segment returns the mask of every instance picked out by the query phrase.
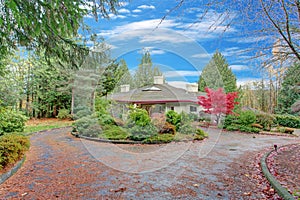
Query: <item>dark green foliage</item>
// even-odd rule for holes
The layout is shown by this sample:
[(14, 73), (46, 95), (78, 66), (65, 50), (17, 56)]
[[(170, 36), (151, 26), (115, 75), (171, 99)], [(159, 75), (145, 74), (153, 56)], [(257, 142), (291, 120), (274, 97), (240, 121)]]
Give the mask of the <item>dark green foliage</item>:
[(129, 130), (131, 134), (130, 139), (137, 141), (141, 141), (153, 136), (157, 134), (158, 132), (157, 128), (153, 125), (151, 124), (147, 124), (149, 125), (143, 126), (136, 125), (129, 129)]
[(275, 115), (275, 118), (274, 123), (279, 125), (281, 126), (293, 128), (300, 128), (300, 117), (298, 117), (291, 115)]
[(6, 109), (0, 109), (0, 135), (1, 135), (6, 132), (6, 133), (15, 132), (21, 132), (24, 130), (25, 122), (27, 121), (27, 117), (25, 117), (22, 113)]
[(235, 124), (231, 124), (233, 125), (229, 125), (225, 127), (224, 128), (229, 131), (238, 131), (239, 129), (239, 125)]
[(201, 129), (196, 129), (196, 134), (194, 136), (194, 140), (202, 140), (206, 138), (208, 138), (208, 134), (204, 131)]
[(103, 126), (106, 125), (116, 125), (116, 123), (113, 117), (109, 114), (105, 114), (97, 113), (98, 115), (99, 124)]
[(256, 122), (256, 116), (254, 112), (250, 111), (242, 111), (239, 113), (238, 122), (239, 120), (239, 124), (247, 126), (251, 125)]
[(172, 142), (174, 139), (174, 135), (172, 134), (157, 134), (155, 135), (150, 137), (144, 140), (143, 139), (143, 143), (152, 144), (167, 143)]
[(224, 88), (226, 93), (231, 92), (237, 91), (236, 81), (236, 77), (235, 76), (229, 67), (228, 63), (224, 57), (221, 53), (217, 51), (213, 56), (209, 63), (206, 65), (202, 72), (198, 82), (199, 86), (199, 91), (205, 92), (205, 87), (207, 87), (213, 89)]
[(76, 120), (87, 116), (89, 116), (93, 113), (87, 108), (80, 110), (72, 117)]
[(228, 127), (234, 124), (238, 124), (239, 122), (239, 117), (236, 115), (226, 115), (224, 122), (224, 123), (223, 127), (227, 129), (227, 127)]
[(264, 130), (270, 130), (272, 126), (274, 123), (275, 117), (273, 115), (265, 113), (259, 113), (261, 114), (256, 114), (256, 123), (260, 124), (261, 125), (262, 125)]
[(29, 138), (23, 135), (15, 134), (6, 134), (0, 137), (0, 169), (1, 169), (10, 164), (13, 164), (22, 158), (27, 150), (28, 150), (30, 145), (30, 141)]
[(199, 119), (198, 115), (193, 113), (189, 113), (188, 115), (190, 120), (193, 121), (198, 121)]
[(124, 128), (117, 126), (108, 126), (110, 127), (106, 127), (108, 128), (102, 131), (104, 132), (100, 135), (107, 139), (112, 140), (126, 140), (130, 135)]
[(175, 126), (176, 128), (176, 130), (178, 130), (181, 124), (181, 118), (180, 114), (179, 114), (176, 112), (172, 110), (169, 110), (166, 114), (166, 121), (171, 124)]
[(261, 132), (260, 131), (260, 129), (259, 128), (243, 125), (239, 125), (239, 130), (242, 132), (257, 133)]
[(102, 131), (102, 130), (99, 124), (97, 119), (91, 116), (86, 116), (84, 117), (83, 117), (74, 122), (74, 124), (73, 125), (79, 134), (80, 135), (91, 137), (98, 137), (98, 136)]
[(292, 112), (291, 107), (296, 101), (300, 99), (300, 91), (299, 87), (300, 81), (300, 75), (299, 77), (300, 71), (300, 63), (298, 63), (288, 68), (288, 69), (285, 74), (281, 88), (280, 93), (279, 91), (278, 102), (277, 113), (282, 114), (288, 113), (291, 114), (296, 114)]
[(59, 119), (68, 119), (72, 118), (71, 113), (70, 115), (70, 110), (68, 109), (60, 109), (58, 114), (57, 117)]
[(190, 124), (182, 124), (184, 125), (180, 126), (179, 130), (177, 131), (183, 134), (192, 134), (196, 133), (196, 128), (195, 128)]

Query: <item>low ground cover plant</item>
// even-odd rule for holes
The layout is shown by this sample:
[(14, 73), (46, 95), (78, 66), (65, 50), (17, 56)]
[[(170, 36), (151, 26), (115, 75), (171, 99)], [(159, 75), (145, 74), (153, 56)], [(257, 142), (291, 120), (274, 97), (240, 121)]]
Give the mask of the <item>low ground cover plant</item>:
[(15, 163), (23, 157), (25, 153), (29, 148), (30, 144), (29, 138), (26, 136), (20, 134), (14, 133), (7, 133), (1, 136), (0, 137), (0, 170), (7, 166), (8, 166)]

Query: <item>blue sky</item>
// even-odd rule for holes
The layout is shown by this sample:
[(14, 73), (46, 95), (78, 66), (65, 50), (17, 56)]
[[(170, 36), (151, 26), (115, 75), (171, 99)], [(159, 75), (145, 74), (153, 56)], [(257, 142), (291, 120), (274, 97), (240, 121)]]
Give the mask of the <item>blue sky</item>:
[(160, 23), (162, 18), (171, 9), (177, 5), (178, 1), (170, 0), (157, 1), (155, 0), (133, 0), (129, 3), (124, 1), (118, 11), (119, 15), (109, 14), (111, 19), (101, 19), (96, 23), (92, 16), (85, 16), (85, 22), (91, 27), (91, 31), (104, 38), (111, 45), (112, 57), (117, 59), (124, 58), (129, 68), (133, 70), (138, 66), (143, 52), (149, 49), (154, 65), (159, 67), (163, 72), (166, 79), (170, 84), (182, 87), (188, 82), (196, 82), (203, 68), (208, 62), (213, 54), (216, 50), (220, 51), (224, 56), (232, 69), (238, 80), (238, 84), (243, 84), (248, 81), (259, 80), (260, 76), (258, 72), (252, 69), (258, 64), (250, 59), (252, 55), (244, 51), (249, 47), (266, 38), (262, 38), (251, 36), (243, 36), (243, 27), (233, 24), (229, 27), (226, 26), (230, 20), (238, 20), (241, 13), (232, 11), (230, 14), (224, 14), (223, 24), (216, 24), (215, 22), (218, 17), (223, 11), (210, 9), (206, 14), (204, 18), (198, 21), (204, 11), (200, 6), (193, 3), (198, 1), (190, 1), (181, 8), (173, 12), (169, 15)]

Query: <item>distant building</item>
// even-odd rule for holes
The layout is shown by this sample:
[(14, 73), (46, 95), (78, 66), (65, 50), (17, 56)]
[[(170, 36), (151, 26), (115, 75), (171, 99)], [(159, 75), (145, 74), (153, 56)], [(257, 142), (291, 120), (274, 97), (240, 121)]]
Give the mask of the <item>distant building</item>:
[(126, 109), (126, 105), (131, 104), (136, 106), (142, 108), (146, 109), (150, 115), (157, 113), (164, 113), (170, 110), (173, 110), (179, 113), (183, 111), (187, 113), (193, 113), (198, 115), (201, 110), (202, 112), (202, 107), (197, 104), (197, 96), (205, 96), (206, 94), (198, 91), (198, 84), (187, 84), (186, 89), (177, 88), (170, 85), (164, 82), (163, 76), (154, 76), (154, 84), (131, 90), (130, 89), (129, 85), (121, 85), (121, 92), (110, 95), (109, 98), (114, 101), (118, 103), (121, 107), (123, 106), (122, 110)]

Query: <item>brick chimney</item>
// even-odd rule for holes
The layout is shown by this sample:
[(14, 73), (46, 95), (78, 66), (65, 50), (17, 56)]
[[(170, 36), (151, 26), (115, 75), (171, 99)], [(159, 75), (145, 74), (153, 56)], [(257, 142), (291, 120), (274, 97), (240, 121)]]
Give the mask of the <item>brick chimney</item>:
[(119, 86), (121, 87), (121, 92), (129, 92), (130, 88), (130, 85), (123, 85)]
[(187, 85), (186, 83), (186, 88), (187, 92), (192, 92), (190, 93), (198, 92), (198, 84), (196, 83), (188, 83)]
[(162, 76), (154, 76), (154, 84), (164, 84), (164, 77)]

